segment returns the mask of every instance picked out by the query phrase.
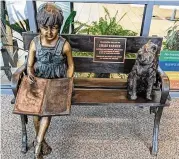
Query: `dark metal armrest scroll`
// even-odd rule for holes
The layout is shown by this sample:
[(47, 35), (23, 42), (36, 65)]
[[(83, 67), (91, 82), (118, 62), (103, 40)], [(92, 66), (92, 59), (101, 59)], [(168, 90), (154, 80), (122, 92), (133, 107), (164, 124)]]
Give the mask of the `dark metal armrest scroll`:
[(157, 72), (159, 76), (159, 79), (161, 83), (161, 97), (160, 102), (161, 104), (165, 104), (166, 101), (168, 97), (170, 88), (170, 84), (169, 79), (167, 75), (165, 73), (160, 67), (159, 65), (158, 68)]
[(18, 68), (12, 76), (11, 81), (11, 87), (14, 95), (16, 96), (18, 89), (18, 85), (23, 74), (26, 69), (26, 64), (24, 64), (19, 68)]

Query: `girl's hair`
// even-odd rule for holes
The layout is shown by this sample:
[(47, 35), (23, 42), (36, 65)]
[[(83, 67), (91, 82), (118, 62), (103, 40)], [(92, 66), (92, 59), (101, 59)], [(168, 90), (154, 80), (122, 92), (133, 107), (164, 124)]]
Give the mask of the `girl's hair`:
[(49, 26), (58, 25), (60, 30), (63, 23), (63, 19), (64, 19), (62, 10), (61, 9), (61, 8), (53, 3), (44, 3), (46, 4), (42, 4), (39, 8), (37, 14), (37, 19), (38, 27), (45, 26)]

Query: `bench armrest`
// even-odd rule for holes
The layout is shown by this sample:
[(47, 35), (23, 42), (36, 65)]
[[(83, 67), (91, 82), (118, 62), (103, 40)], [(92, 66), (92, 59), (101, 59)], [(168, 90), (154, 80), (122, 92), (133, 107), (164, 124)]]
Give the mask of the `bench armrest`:
[(23, 73), (26, 69), (26, 64), (23, 64), (22, 66), (18, 68), (12, 76), (11, 81), (11, 87), (14, 95), (16, 96), (18, 89), (18, 85), (23, 74)]
[(156, 71), (158, 71), (159, 79), (161, 83), (161, 97), (160, 102), (161, 104), (165, 104), (166, 100), (167, 100), (169, 95), (170, 85), (169, 79), (167, 75), (165, 73), (160, 67), (161, 66), (158, 66), (158, 70)]

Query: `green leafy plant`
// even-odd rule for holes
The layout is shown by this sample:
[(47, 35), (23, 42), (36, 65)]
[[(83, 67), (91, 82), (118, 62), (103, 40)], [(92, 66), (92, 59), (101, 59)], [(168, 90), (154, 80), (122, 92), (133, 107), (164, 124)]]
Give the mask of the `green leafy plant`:
[(117, 20), (118, 12), (118, 10), (112, 18), (107, 8), (105, 7), (103, 7), (105, 12), (105, 16), (104, 17), (100, 17), (99, 21), (93, 21), (91, 25), (87, 25), (87, 23), (80, 23), (78, 20), (76, 24), (80, 26), (77, 26), (82, 28), (76, 33), (83, 33), (95, 35), (112, 35), (129, 36), (133, 36), (137, 35), (137, 33), (133, 31), (125, 29), (119, 24), (122, 19), (124, 18), (127, 13), (124, 13), (119, 20)]
[(62, 29), (62, 33), (64, 34), (68, 34), (70, 31), (70, 26), (74, 23), (74, 19), (76, 15), (76, 11), (72, 11), (68, 17), (67, 18)]
[(93, 52), (74, 52), (73, 50), (72, 54), (73, 56), (78, 57), (93, 57)]
[(76, 29), (75, 27), (74, 30), (73, 29), (72, 34), (79, 34), (82, 32), (80, 31), (84, 29), (81, 28), (88, 27), (90, 26), (86, 24), (88, 23), (84, 23), (79, 21), (74, 21), (76, 22), (72, 23), (76, 25)]
[(136, 59), (137, 55), (137, 53), (126, 53), (125, 58), (126, 59)]
[(70, 26), (75, 24), (79, 25), (77, 27), (72, 30), (71, 29), (71, 34), (76, 34), (85, 26), (89, 26), (86, 24), (78, 21), (74, 22), (74, 19), (76, 15), (76, 11), (72, 11), (66, 20), (64, 25), (62, 29), (62, 34), (69, 34), (70, 32)]
[[(22, 35), (22, 32), (25, 32), (30, 30), (29, 24), (29, 20), (28, 19), (24, 20), (22, 20), (23, 18), (19, 11), (18, 11), (14, 9), (16, 8), (12, 7), (14, 11), (14, 13), (15, 13), (18, 20), (19, 21), (13, 24), (10, 24), (10, 22), (4, 18), (2, 18), (8, 16), (8, 13), (6, 9), (5, 9), (2, 11), (3, 15), (2, 13), (1, 18), (2, 22), (8, 26), (13, 30), (17, 32)], [(11, 20), (15, 21), (14, 19)]]
[(164, 49), (173, 50), (179, 50), (179, 22), (175, 22), (173, 26), (167, 29), (167, 34), (166, 38), (165, 36), (166, 40), (163, 44), (164, 44)]

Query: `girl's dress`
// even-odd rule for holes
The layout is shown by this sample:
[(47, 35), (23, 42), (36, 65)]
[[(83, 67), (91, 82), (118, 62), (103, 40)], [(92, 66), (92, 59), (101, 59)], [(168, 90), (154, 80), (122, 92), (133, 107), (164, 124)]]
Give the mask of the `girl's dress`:
[(34, 67), (34, 73), (36, 77), (51, 79), (56, 78), (63, 78), (67, 77), (67, 60), (66, 55), (63, 54), (63, 47), (65, 43), (66, 40), (60, 36), (55, 46), (54, 47), (50, 47), (42, 46), (40, 36), (36, 36), (33, 40), (35, 42), (36, 50), (35, 60)]
[[(63, 53), (63, 48), (66, 40), (60, 37), (54, 47), (48, 47), (42, 46), (40, 40), (40, 36), (36, 36), (33, 40), (34, 40), (36, 48), (36, 52), (34, 64), (34, 70), (35, 76), (41, 78), (36, 78), (36, 83), (30, 84), (27, 76), (24, 76), (20, 85), (16, 99), (15, 110), (14, 108), (14, 113), (23, 114), (33, 115), (46, 116), (51, 116), (55, 115), (68, 114), (70, 113), (72, 86), (72, 79), (66, 79), (67, 75), (67, 57)], [(53, 79), (55, 78), (62, 78), (60, 79)]]

